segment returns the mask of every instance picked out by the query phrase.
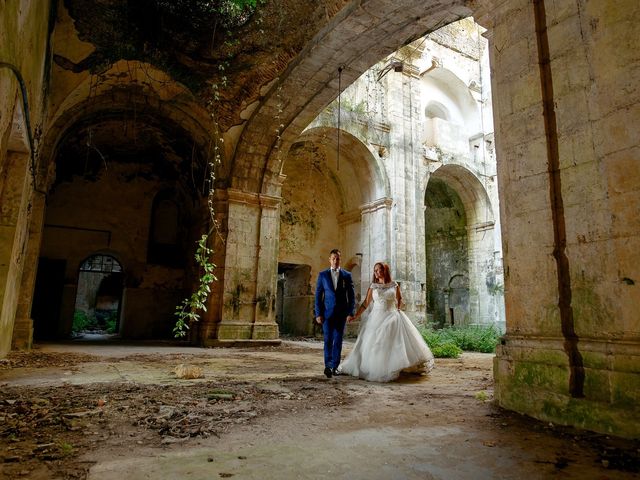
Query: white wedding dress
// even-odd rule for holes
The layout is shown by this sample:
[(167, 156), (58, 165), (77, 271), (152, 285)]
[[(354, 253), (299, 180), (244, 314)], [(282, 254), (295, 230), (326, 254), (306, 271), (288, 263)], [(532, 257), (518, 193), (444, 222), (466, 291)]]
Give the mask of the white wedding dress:
[(428, 372), (433, 368), (434, 358), (432, 353), (419, 332), (405, 313), (398, 309), (396, 295), (396, 282), (388, 284), (371, 284), (373, 304), (368, 315), (361, 323), (359, 334), (353, 348), (339, 368), (342, 373), (358, 377), (369, 381), (386, 382), (396, 379), (403, 370), (414, 372)]

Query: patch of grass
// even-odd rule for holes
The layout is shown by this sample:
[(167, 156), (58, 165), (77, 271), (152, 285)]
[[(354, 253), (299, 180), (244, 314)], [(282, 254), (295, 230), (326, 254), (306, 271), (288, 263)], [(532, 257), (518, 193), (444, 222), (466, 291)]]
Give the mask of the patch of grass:
[(448, 337), (445, 330), (436, 330), (429, 328), (423, 328), (421, 331), (422, 336), (436, 358), (456, 358), (463, 352), (452, 339)]
[(96, 321), (94, 317), (90, 316), (84, 311), (80, 310), (75, 310), (72, 325), (72, 332), (80, 332), (85, 331), (96, 326)]
[(70, 444), (65, 442), (63, 442), (58, 445), (60, 452), (63, 456), (67, 456), (72, 454), (74, 450), (74, 446)]
[(457, 358), (464, 351), (472, 351), (486, 353), (493, 353), (501, 335), (498, 329), (492, 325), (485, 326), (475, 326), (451, 327), (442, 329), (422, 328), (421, 333), (423, 337), (431, 349), (435, 357), (440, 358)]
[(483, 391), (479, 391), (474, 394), (475, 399), (476, 399), (483, 402), (488, 400), (489, 397), (488, 396), (487, 392)]
[(448, 329), (451, 336), (462, 350), (489, 353), (493, 353), (501, 335), (498, 329), (492, 325), (480, 326), (456, 327)]
[(114, 311), (108, 316), (106, 320), (105, 329), (107, 333), (112, 334), (116, 333), (117, 317), (117, 311)]

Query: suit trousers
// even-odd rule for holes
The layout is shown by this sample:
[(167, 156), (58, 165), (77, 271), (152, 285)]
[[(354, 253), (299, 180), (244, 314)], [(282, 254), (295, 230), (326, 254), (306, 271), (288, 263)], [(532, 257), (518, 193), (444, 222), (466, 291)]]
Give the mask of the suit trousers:
[(335, 316), (325, 319), (322, 325), (324, 338), (324, 363), (325, 367), (336, 368), (340, 365), (344, 330), (345, 330), (346, 321), (346, 317), (338, 317)]

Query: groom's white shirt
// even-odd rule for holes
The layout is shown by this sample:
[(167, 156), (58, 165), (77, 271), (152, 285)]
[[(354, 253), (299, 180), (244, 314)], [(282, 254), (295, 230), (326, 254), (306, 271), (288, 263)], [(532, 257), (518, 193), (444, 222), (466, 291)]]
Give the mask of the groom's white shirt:
[(339, 276), (340, 267), (339, 267), (335, 269), (331, 268), (331, 273), (334, 289), (335, 290), (337, 290), (337, 287)]

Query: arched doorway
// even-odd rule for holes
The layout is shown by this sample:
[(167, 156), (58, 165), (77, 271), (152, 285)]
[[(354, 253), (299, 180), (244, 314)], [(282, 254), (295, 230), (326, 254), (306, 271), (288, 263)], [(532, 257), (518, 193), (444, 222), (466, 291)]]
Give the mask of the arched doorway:
[(314, 298), (310, 286), (311, 266), (305, 265), (278, 263), (278, 285), (276, 309), (276, 319), (281, 333), (294, 336), (307, 336), (313, 334), (314, 327), (313, 320), (313, 304)]
[(469, 260), (466, 211), (459, 195), (443, 180), (433, 177), (428, 183), (426, 194), (425, 227), (427, 290), (427, 314), (430, 321), (439, 326), (469, 323), (469, 293), (468, 270)]
[(116, 258), (110, 255), (96, 254), (86, 259), (79, 267), (76, 297), (72, 330), (73, 335), (114, 335), (120, 332), (120, 322), (123, 287), (123, 274), (122, 267)]
[(503, 305), (499, 240), (490, 200), (483, 186), (473, 173), (459, 165), (448, 164), (439, 168), (430, 176), (425, 193), (425, 241), (427, 270), (427, 316), (437, 326), (495, 324), (502, 329)]

